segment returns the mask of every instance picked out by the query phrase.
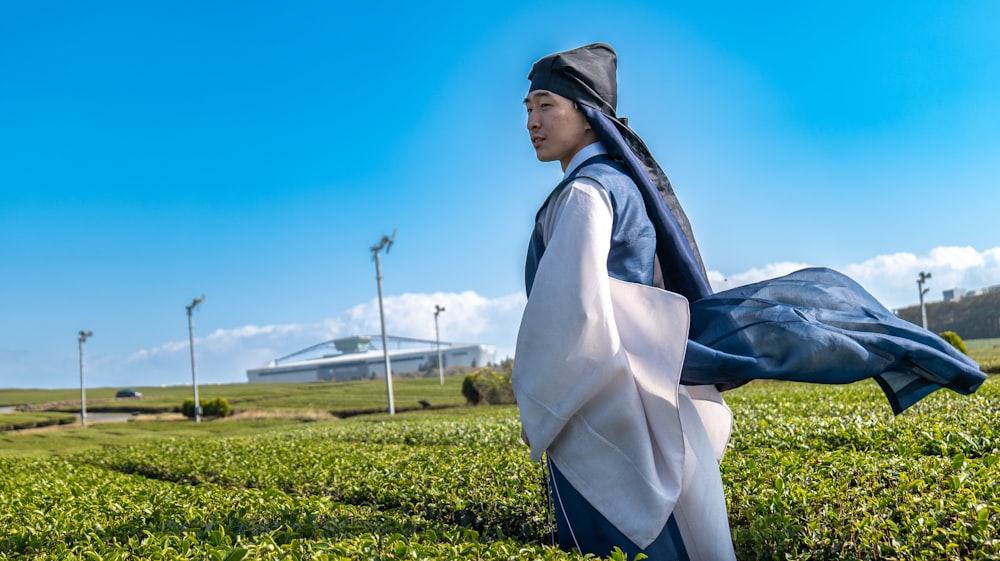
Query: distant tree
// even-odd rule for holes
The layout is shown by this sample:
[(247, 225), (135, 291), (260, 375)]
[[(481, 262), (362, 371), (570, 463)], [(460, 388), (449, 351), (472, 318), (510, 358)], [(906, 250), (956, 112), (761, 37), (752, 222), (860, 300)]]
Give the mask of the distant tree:
[(512, 373), (514, 361), (512, 357), (508, 357), (501, 361), (500, 366), (502, 372), (508, 373)]

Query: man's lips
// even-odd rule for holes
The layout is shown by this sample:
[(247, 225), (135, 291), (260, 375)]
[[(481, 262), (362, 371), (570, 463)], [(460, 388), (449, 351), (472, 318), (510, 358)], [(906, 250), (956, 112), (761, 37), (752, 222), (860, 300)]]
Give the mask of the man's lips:
[(544, 139), (544, 137), (538, 136), (532, 136), (531, 139), (532, 145), (537, 148), (541, 143)]

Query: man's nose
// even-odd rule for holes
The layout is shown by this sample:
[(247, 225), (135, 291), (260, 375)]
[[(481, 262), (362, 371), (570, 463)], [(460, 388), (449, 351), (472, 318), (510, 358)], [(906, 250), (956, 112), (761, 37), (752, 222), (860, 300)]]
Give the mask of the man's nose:
[(529, 113), (527, 120), (527, 128), (529, 131), (538, 128), (540, 125), (538, 117), (533, 114), (535, 113)]

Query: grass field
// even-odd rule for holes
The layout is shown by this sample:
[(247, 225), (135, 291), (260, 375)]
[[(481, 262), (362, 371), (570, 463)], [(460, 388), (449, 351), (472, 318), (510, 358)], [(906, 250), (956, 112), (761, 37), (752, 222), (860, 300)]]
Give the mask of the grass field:
[[(257, 411), (283, 412), (294, 411), (319, 411), (338, 416), (388, 411), (385, 380), (366, 380), (349, 382), (199, 385), (199, 400), (225, 398), (236, 412)], [(115, 393), (119, 388), (87, 388), (87, 411), (100, 412), (135, 412), (158, 413), (179, 411), (184, 400), (194, 397), (191, 386), (138, 386), (133, 388), (142, 392), (142, 398), (115, 399)], [(452, 406), (464, 404), (465, 400), (461, 393), (462, 376), (445, 376), (443, 386), (438, 378), (397, 378), (393, 380), (394, 405), (397, 411), (423, 408), (419, 401), (427, 401), (433, 406)], [(17, 389), (0, 389), (0, 406), (19, 406), (30, 405), (37, 409), (53, 411), (78, 412), (80, 408), (80, 392), (78, 388), (53, 390)]]
[[(220, 384), (199, 386), (199, 399), (225, 398), (236, 413), (254, 412), (327, 414), (338, 416), (388, 411), (384, 379), (350, 382), (285, 383), (267, 384)], [(184, 400), (193, 397), (191, 386), (135, 386), (144, 395), (137, 399), (115, 399), (117, 388), (87, 388), (87, 409), (93, 412), (157, 413), (178, 412)], [(394, 379), (394, 404), (397, 411), (422, 409), (421, 400), (435, 407), (453, 407), (466, 402), (461, 393), (462, 375), (445, 376), (443, 386), (436, 377)], [(51, 390), (33, 389), (0, 389), (0, 407), (11, 406), (53, 412), (78, 413), (80, 409), (80, 390), (76, 388)], [(966, 340), (970, 356), (987, 372), (1000, 372), (1000, 339)]]
[(979, 339), (965, 342), (970, 356), (979, 363), (982, 369), (986, 372), (996, 374), (1000, 373), (1000, 339)]
[[(384, 399), (384, 385), (373, 384), (345, 391), (343, 404), (334, 395), (289, 397), (228, 394), (247, 403), (279, 403), (274, 417), (208, 421), (144, 420), (0, 436), (0, 559), (352, 559), (559, 560), (576, 558), (549, 546), (541, 468), (528, 460), (514, 407), (460, 407), (336, 418), (326, 414), (311, 422), (281, 412), (294, 399), (324, 411), (349, 410)], [(993, 377), (972, 397), (940, 390), (895, 418), (875, 383), (829, 386), (765, 382), (752, 384), (725, 394), (737, 420), (734, 435), (722, 465), (734, 542), (740, 559), (804, 560), (809, 559), (983, 560), (1000, 558), (1000, 457), (996, 420), (1000, 414), (1000, 391)], [(410, 389), (426, 397), (433, 390), (417, 384)], [(450, 390), (459, 393), (460, 379), (453, 379)]]

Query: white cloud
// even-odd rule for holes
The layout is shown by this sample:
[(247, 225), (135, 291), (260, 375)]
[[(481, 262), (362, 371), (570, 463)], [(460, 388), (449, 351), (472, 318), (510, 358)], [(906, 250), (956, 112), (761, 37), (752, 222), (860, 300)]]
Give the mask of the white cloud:
[[(195, 346), (198, 354), (223, 354), (235, 348), (242, 348), (249, 340), (263, 346), (269, 346), (275, 342), (280, 343), (306, 331), (310, 331), (307, 326), (291, 324), (289, 325), (265, 326), (248, 325), (233, 329), (218, 329), (205, 337), (195, 337)], [(155, 360), (161, 357), (172, 357), (180, 353), (190, 353), (190, 340), (168, 342), (154, 348), (138, 350), (128, 357), (127, 363), (138, 363)]]
[[(859, 283), (888, 308), (901, 308), (917, 304), (919, 300), (917, 281), (920, 272), (931, 273), (930, 279), (923, 286), (930, 289), (925, 301), (940, 301), (944, 290), (955, 288), (972, 290), (1000, 284), (1000, 247), (980, 251), (968, 246), (962, 247), (944, 246), (932, 249), (926, 256), (918, 256), (908, 252), (876, 256), (861, 263), (847, 265), (838, 269)], [(714, 289), (721, 290), (789, 273), (809, 265), (796, 263), (778, 263), (744, 272), (727, 275), (716, 271), (710, 272), (709, 277)]]
[[(357, 334), (376, 335), (381, 333), (377, 298), (315, 324), (296, 324), (261, 326), (251, 325), (230, 329), (219, 329), (206, 336), (195, 338), (196, 360), (199, 383), (243, 382), (246, 369), (263, 365), (274, 359), (331, 339)], [(472, 291), (458, 293), (406, 294), (384, 298), (386, 329), (389, 335), (435, 340), (434, 313), (436, 304), (446, 308), (438, 316), (441, 341), (490, 344), (497, 346), (497, 360), (513, 355), (515, 337), (526, 297), (519, 293), (497, 298), (486, 298)], [(142, 373), (143, 378), (165, 384), (190, 384), (190, 345), (188, 340), (167, 342), (154, 348), (137, 350), (125, 362), (125, 369)], [(115, 370), (111, 359), (102, 366), (105, 371)], [(129, 382), (134, 385), (146, 385), (155, 382)], [(120, 385), (127, 382), (115, 382), (107, 385)]]
[(911, 254), (897, 254), (890, 256), (882, 256), (845, 268), (844, 272), (853, 277), (888, 307), (896, 308), (914, 305), (919, 302), (917, 279), (921, 272), (931, 273), (931, 277), (924, 283), (924, 287), (930, 289), (926, 297), (926, 301), (940, 301), (944, 290), (956, 288), (977, 289), (1000, 284), (1000, 247), (979, 252), (968, 246), (962, 247), (936, 247), (926, 256), (915, 256)]
[(713, 289), (718, 292), (771, 278), (779, 277), (804, 268), (810, 267), (812, 265), (802, 263), (790, 262), (780, 262), (738, 273), (727, 275), (717, 271), (709, 271), (708, 274), (710, 283)]
[[(435, 336), (434, 313), (436, 305), (446, 308), (438, 316), (441, 341), (468, 342), (503, 345), (499, 338), (505, 340), (514, 338), (504, 333), (508, 330), (515, 333), (525, 301), (524, 295), (518, 293), (494, 299), (485, 298), (472, 291), (466, 291), (461, 293), (441, 293), (427, 294), (407, 293), (400, 296), (385, 298), (384, 303), (387, 332), (393, 335), (433, 340)], [(380, 333), (377, 299), (367, 303), (356, 307), (336, 318), (354, 333)]]

